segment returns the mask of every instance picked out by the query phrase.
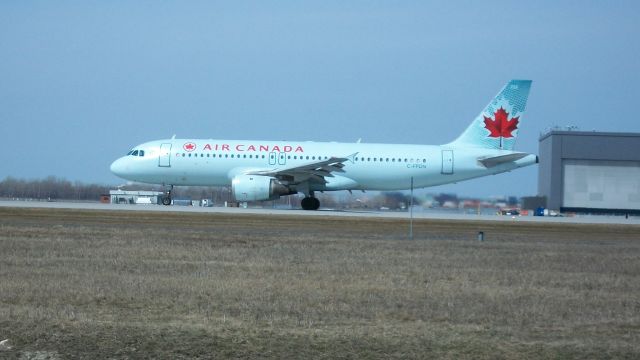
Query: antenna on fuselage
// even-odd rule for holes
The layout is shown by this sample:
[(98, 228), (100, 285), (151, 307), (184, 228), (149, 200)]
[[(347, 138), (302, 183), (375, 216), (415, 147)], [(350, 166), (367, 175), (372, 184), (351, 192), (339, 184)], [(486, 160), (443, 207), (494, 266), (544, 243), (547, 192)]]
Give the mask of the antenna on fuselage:
[(177, 134), (173, 134), (173, 136), (171, 138), (172, 140), (175, 139), (176, 135)]

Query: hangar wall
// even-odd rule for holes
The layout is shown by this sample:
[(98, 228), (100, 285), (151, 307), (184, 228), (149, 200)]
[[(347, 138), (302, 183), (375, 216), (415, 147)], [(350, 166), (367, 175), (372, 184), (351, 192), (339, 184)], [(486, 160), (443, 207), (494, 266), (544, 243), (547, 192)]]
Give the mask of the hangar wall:
[(547, 198), (547, 207), (554, 210), (565, 211), (617, 213), (629, 212), (640, 213), (640, 133), (615, 133), (568, 131), (553, 130), (540, 136), (539, 155), (538, 194)]

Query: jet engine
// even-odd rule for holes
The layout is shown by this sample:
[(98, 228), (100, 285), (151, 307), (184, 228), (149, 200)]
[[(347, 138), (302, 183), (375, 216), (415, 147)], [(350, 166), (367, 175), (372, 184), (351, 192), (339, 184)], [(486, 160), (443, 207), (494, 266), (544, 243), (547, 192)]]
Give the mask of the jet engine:
[(277, 179), (272, 177), (257, 175), (238, 175), (232, 179), (232, 189), (234, 198), (238, 201), (252, 201), (273, 200), (277, 199), (281, 196), (294, 194), (297, 192), (288, 185), (284, 185)]

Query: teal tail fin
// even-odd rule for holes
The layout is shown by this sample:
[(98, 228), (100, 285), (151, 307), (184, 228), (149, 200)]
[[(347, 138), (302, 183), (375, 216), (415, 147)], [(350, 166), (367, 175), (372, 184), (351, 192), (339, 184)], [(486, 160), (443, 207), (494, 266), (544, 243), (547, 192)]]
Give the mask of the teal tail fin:
[(487, 148), (496, 149), (513, 150), (514, 144), (519, 132), (527, 101), (532, 81), (530, 80), (510, 80), (502, 89), (475, 119), (467, 129), (454, 141), (450, 145)]

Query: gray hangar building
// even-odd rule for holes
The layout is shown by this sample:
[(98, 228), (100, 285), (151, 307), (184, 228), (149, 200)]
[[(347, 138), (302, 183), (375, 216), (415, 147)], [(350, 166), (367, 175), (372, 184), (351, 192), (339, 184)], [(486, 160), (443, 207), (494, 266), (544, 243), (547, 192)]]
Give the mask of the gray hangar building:
[(640, 133), (620, 133), (552, 130), (539, 137), (539, 154), (538, 195), (546, 197), (547, 208), (558, 211), (592, 213), (631, 213), (640, 214)]

